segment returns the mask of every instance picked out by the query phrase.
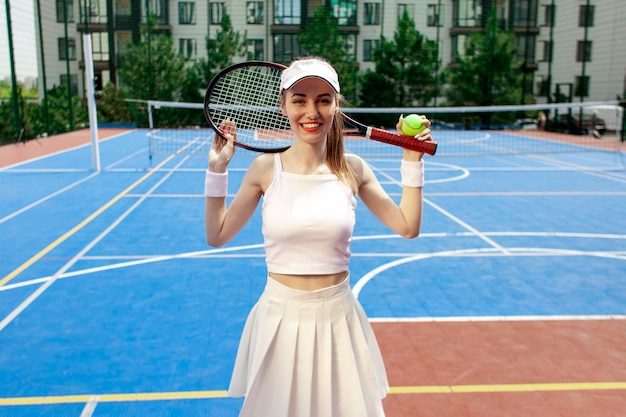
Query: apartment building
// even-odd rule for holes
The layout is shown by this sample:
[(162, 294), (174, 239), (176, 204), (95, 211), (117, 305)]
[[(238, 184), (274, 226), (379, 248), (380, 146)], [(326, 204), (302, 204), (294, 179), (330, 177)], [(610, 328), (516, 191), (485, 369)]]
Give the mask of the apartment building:
[(206, 55), (205, 38), (215, 38), (223, 15), (228, 14), (235, 30), (247, 34), (249, 58), (287, 63), (302, 53), (297, 40), (298, 34), (312, 18), (315, 10), (321, 6), (326, 6), (351, 46), (351, 52), (362, 69), (373, 68), (372, 55), (382, 36), (391, 40), (396, 29), (399, 16), (406, 11), (415, 22), (417, 30), (438, 45), (442, 68), (450, 64), (456, 53), (463, 54), (464, 41), (471, 33), (484, 30), (489, 12), (495, 10), (500, 28), (514, 31), (519, 60), (523, 62), (524, 95), (535, 96), (538, 103), (553, 101), (558, 90), (560, 100), (583, 101), (611, 100), (626, 93), (626, 11), (622, 0), (255, 0), (186, 0), (54, 0), (37, 2), (36, 11), (41, 17), (38, 40), (39, 72), (46, 75), (47, 88), (69, 82), (75, 94), (84, 95), (84, 58), (82, 50), (82, 36), (87, 33), (91, 35), (97, 92), (109, 81), (115, 82), (121, 56), (129, 43), (140, 41), (140, 25), (145, 23), (149, 14), (156, 17), (155, 33), (164, 32), (172, 36), (175, 47), (192, 61)]

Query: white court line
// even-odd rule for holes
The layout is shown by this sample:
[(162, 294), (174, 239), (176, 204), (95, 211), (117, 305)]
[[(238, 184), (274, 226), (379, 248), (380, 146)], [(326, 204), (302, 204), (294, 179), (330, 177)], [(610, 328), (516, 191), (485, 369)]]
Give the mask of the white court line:
[(99, 172), (95, 172), (75, 182), (70, 184), (65, 187), (38, 200), (6, 216), (0, 220), (0, 224), (17, 216), (47, 201), (77, 186), (84, 182), (89, 180), (99, 174)]
[(80, 415), (80, 417), (92, 417), (93, 414), (97, 406), (100, 397), (96, 395), (92, 396), (91, 396), (89, 400), (85, 405)]
[[(402, 264), (413, 262), (430, 258), (455, 257), (526, 257), (589, 256), (620, 260), (626, 260), (626, 251), (609, 252), (546, 248), (509, 248), (509, 253), (504, 253), (494, 248), (482, 248), (480, 249), (467, 249), (429, 253), (410, 254), (404, 253), (352, 253), (353, 257), (365, 257), (380, 258), (387, 257), (400, 258), (382, 265), (360, 278), (353, 287), (353, 292), (357, 298), (364, 287), (380, 273)], [(127, 261), (69, 272), (65, 272), (46, 277), (10, 284), (0, 287), (0, 292), (63, 279), (78, 277), (99, 273), (99, 272), (179, 259), (231, 258), (260, 258), (266, 256), (262, 253), (254, 254), (227, 254), (234, 252), (253, 249), (262, 249), (264, 244), (255, 244), (227, 248), (221, 248), (168, 255), (160, 255), (152, 256), (148, 255), (128, 256), (83, 256), (81, 260), (108, 260), (131, 259)], [(600, 235), (580, 234), (576, 237), (608, 238), (626, 239), (626, 235)], [(397, 238), (397, 235), (382, 235), (374, 238), (381, 238), (390, 237)], [(361, 236), (355, 240), (370, 240), (368, 236)], [(553, 236), (559, 233), (540, 233), (540, 235)], [(463, 235), (473, 236), (469, 232)], [(534, 235), (528, 232), (523, 235)], [(568, 233), (563, 235), (576, 235)]]
[(479, 238), (487, 243), (491, 246), (501, 251), (506, 254), (509, 253), (508, 249), (502, 246), (493, 240), (488, 237), (486, 233), (481, 232), (459, 218), (455, 216), (451, 213), (444, 209), (440, 206), (425, 198), (423, 200), (424, 204), (427, 204), (444, 215), (471, 232), (475, 236)]
[(112, 163), (105, 167), (105, 171), (111, 170), (118, 165), (119, 165), (141, 154), (146, 152), (146, 150), (144, 149), (140, 149), (127, 156)]
[[(110, 270), (118, 269), (152, 263), (180, 259), (209, 257), (210, 255), (217, 256), (222, 256), (226, 252), (257, 248), (263, 248), (263, 244), (250, 245), (228, 248), (222, 248), (169, 255), (145, 256), (135, 257), (135, 260), (85, 269), (76, 271), (68, 272), (46, 277), (5, 285), (0, 288), (0, 292), (16, 288), (43, 283), (53, 279), (63, 279), (82, 276)], [(111, 259), (120, 259), (120, 257), (111, 257)], [(263, 253), (255, 256), (265, 256)], [(85, 257), (81, 259), (89, 259), (89, 257)]]
[(589, 252), (578, 250), (546, 248), (509, 248), (506, 253), (502, 253), (496, 248), (483, 248), (481, 249), (466, 249), (436, 252), (425, 254), (419, 254), (392, 261), (382, 265), (372, 270), (359, 279), (353, 287), (353, 292), (357, 298), (364, 287), (381, 273), (391, 269), (397, 266), (430, 258), (441, 257), (455, 257), (459, 255), (490, 256), (523, 256), (543, 254), (549, 256), (589, 256), (622, 260), (626, 260), (626, 256), (612, 253), (595, 251)]
[[(500, 257), (511, 256), (515, 257), (528, 256), (590, 256), (626, 260), (626, 252), (600, 252), (596, 251), (588, 252), (577, 250), (545, 248), (509, 248), (509, 254), (505, 254), (494, 248), (484, 248), (482, 249), (469, 249), (423, 254), (414, 254), (385, 264), (371, 271), (358, 280), (352, 290), (357, 298), (364, 287), (380, 273), (399, 265), (435, 257)], [(0, 292), (21, 287), (43, 283), (51, 283), (57, 280), (75, 277), (81, 277), (103, 271), (178, 259), (193, 259), (215, 257), (223, 258), (229, 253), (246, 250), (263, 248), (263, 244), (254, 244), (235, 247), (212, 249), (171, 255), (145, 256), (135, 260), (70, 272), (65, 272), (56, 276), (48, 277), (7, 285), (0, 287)], [(396, 322), (464, 322), (487, 321), (528, 321), (557, 320), (626, 320), (626, 315), (555, 315), (551, 316), (539, 315), (525, 315), (523, 316), (476, 316), (454, 317), (412, 317), (370, 318), (371, 322), (391, 323)], [(526, 235), (539, 235), (544, 236), (563, 235), (567, 237), (596, 237), (625, 239), (626, 235), (604, 235), (565, 233), (522, 233)], [(231, 256), (244, 257), (264, 257), (264, 254), (235, 254)], [(354, 253), (354, 257), (365, 256), (381, 257), (381, 254), (363, 253)], [(374, 238), (397, 238), (397, 235), (381, 235)], [(83, 259), (105, 259), (107, 257), (84, 257)], [(367, 240), (372, 237), (360, 236), (356, 240)], [(403, 254), (386, 254), (395, 257)], [(473, 235), (469, 233), (462, 233), (466, 235)]]
[[(54, 192), (0, 219), (0, 224), (17, 216), (63, 193), (100, 174), (100, 172), (95, 172), (82, 179), (70, 184), (65, 187)], [(131, 155), (111, 164), (105, 168), (105, 170), (109, 169), (145, 151), (146, 150), (139, 150)], [(63, 153), (64, 152), (68, 152), (78, 148), (72, 148), (26, 161), (13, 165), (16, 166), (50, 156)], [(115, 138), (131, 132), (125, 132), (102, 140), (104, 141)], [(52, 172), (48, 169), (41, 169), (34, 172)], [(85, 170), (71, 170), (70, 172), (85, 172)], [(33, 170), (19, 170), (19, 172), (29, 172)], [(91, 144), (86, 144), (78, 147), (88, 146)], [(1, 171), (5, 170), (10, 167), (4, 167)], [(69, 171), (64, 169), (63, 172), (67, 172)]]
[[(469, 231), (474, 235), (481, 239), (491, 246), (500, 250), (504, 253), (508, 253), (506, 248), (505, 248), (494, 241), (481, 232), (444, 209), (438, 205), (434, 203), (424, 196), (423, 199), (423, 203), (427, 204), (464, 228)], [(390, 181), (402, 187), (401, 181), (398, 180), (388, 174), (384, 171), (373, 166), (372, 169), (377, 173), (385, 177)], [(470, 176), (470, 171), (462, 167), (454, 166), (454, 168), (463, 172), (459, 177), (455, 177), (455, 181)], [(453, 168), (453, 165), (441, 164), (437, 164), (441, 166), (446, 165)], [(443, 179), (438, 182), (445, 182)]]
[(411, 317), (397, 318), (393, 317), (387, 318), (370, 318), (369, 321), (373, 323), (427, 323), (431, 322), (435, 323), (456, 322), (492, 322), (543, 321), (581, 321), (604, 320), (626, 320), (626, 315), (556, 315), (552, 316), (542, 315), (525, 315), (523, 316), (460, 316), (438, 317)]
[[(143, 202), (146, 198), (141, 198), (119, 217), (105, 230), (80, 251), (69, 261), (58, 270), (52, 277), (47, 280), (10, 313), (5, 318), (0, 321), (0, 332), (15, 319), (56, 281), (62, 275), (70, 268), (86, 253), (90, 250), (123, 220)], [(168, 178), (171, 176), (174, 171), (167, 174), (150, 189), (148, 193), (154, 190)], [(145, 176), (130, 187), (134, 187), (147, 178), (149, 176)], [(165, 164), (178, 154), (174, 154), (160, 164)], [(15, 276), (11, 274), (3, 279), (7, 282)], [(181, 166), (189, 157), (182, 159), (179, 163)], [(114, 198), (111, 202), (116, 201)]]
[[(254, 258), (265, 257), (264, 253), (252, 254), (240, 254), (234, 253), (254, 249), (263, 249), (263, 243), (248, 245), (218, 248), (175, 254), (141, 255), (85, 256), (80, 259), (85, 260), (127, 260), (123, 262), (116, 263), (59, 274), (56, 278), (63, 279), (98, 273), (98, 272), (178, 259), (189, 259), (222, 257), (245, 258)], [(607, 257), (621, 260), (626, 257), (626, 251), (597, 252), (571, 251), (567, 249), (517, 248), (514, 256), (582, 256), (586, 255)], [(549, 237), (597, 239), (626, 239), (626, 235), (618, 234), (609, 234), (562, 232), (489, 232), (485, 235), (496, 236)], [(365, 253), (352, 252), (352, 257), (371, 257), (375, 258), (390, 257), (403, 259), (418, 256), (434, 256), (430, 253), (404, 253), (400, 252), (384, 253), (369, 252)], [(511, 256), (500, 252), (494, 254), (494, 249), (486, 249), (469, 249), (455, 251), (451, 257)], [(43, 283), (53, 278), (55, 276), (49, 276), (5, 285), (0, 287), (0, 292)], [(456, 232), (454, 233), (425, 233), (420, 235), (421, 238), (471, 237), (475, 234), (468, 232)], [(396, 234), (382, 234), (384, 235), (361, 236), (355, 236), (352, 241), (368, 241), (372, 240), (405, 239)], [(436, 257), (444, 257), (443, 253), (439, 253)]]

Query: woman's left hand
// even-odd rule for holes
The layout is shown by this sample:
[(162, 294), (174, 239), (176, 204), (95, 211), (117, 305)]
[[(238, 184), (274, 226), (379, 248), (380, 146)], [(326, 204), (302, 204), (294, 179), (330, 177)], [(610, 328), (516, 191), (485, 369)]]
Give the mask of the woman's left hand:
[[(427, 127), (422, 131), (413, 137), (417, 140), (424, 141), (433, 141), (430, 128), (431, 124), (427, 117), (422, 115), (422, 124)], [(418, 161), (422, 159), (424, 153), (408, 149), (404, 149), (403, 159), (410, 161)], [(396, 126), (397, 132), (401, 132), (401, 128), (404, 117), (401, 115)]]

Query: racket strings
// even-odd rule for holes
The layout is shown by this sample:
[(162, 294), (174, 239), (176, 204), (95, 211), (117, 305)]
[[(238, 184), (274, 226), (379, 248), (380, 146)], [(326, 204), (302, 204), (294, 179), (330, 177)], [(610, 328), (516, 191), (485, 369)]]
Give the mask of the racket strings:
[(279, 105), (280, 95), (280, 82), (281, 70), (270, 67), (244, 66), (228, 72), (214, 84), (210, 93), (208, 111), (212, 120), (218, 125), (225, 120), (235, 121), (237, 128), (237, 141), (241, 143), (268, 149), (292, 145), (292, 134), (288, 118), (281, 113)]

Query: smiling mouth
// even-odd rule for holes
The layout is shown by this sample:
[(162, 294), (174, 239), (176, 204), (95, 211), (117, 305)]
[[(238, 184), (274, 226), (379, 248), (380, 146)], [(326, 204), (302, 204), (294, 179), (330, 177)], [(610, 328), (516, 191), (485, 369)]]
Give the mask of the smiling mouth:
[(304, 123), (300, 125), (305, 129), (307, 129), (311, 130), (316, 129), (320, 127), (320, 124), (318, 123)]

